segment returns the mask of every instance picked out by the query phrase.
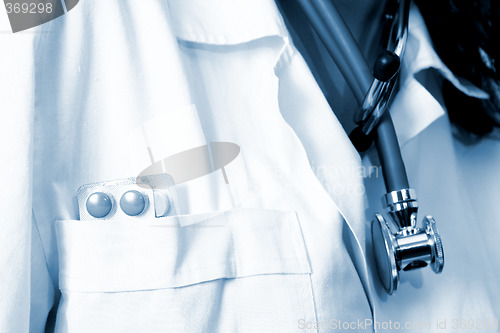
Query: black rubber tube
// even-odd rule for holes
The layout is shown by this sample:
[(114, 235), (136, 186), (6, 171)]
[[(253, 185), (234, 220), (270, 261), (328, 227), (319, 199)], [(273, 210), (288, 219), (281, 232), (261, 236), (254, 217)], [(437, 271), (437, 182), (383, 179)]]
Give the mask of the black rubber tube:
[(382, 118), (376, 130), (376, 134), (375, 143), (380, 160), (386, 189), (388, 193), (390, 192), (409, 188), (409, 184), (403, 160), (401, 154), (399, 145), (391, 117), (388, 111), (382, 115)]
[[(374, 78), (372, 72), (347, 25), (334, 4), (327, 0), (297, 0), (303, 9), (311, 24), (339, 68), (347, 83), (353, 92), (358, 104), (362, 104), (365, 96)], [(376, 130), (375, 142), (381, 163), (387, 193), (409, 187), (407, 176), (393, 124), (389, 113), (385, 112)]]

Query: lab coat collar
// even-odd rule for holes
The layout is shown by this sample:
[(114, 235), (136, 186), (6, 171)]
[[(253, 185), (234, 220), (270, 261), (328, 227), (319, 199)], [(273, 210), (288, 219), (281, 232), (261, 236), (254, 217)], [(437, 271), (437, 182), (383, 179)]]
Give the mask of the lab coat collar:
[(410, 12), (409, 25), (409, 33), (407, 45), (402, 63), (400, 88), (391, 107), (390, 111), (393, 118), (400, 145), (403, 145), (421, 132), (436, 120), (445, 114), (444, 108), (418, 78), (418, 74), (428, 69), (434, 69), (445, 79), (449, 80), (458, 90), (469, 96), (482, 99), (489, 98), (488, 94), (465, 79), (455, 76), (451, 71), (441, 60), (435, 51), (423, 18), (417, 7), (413, 5)]

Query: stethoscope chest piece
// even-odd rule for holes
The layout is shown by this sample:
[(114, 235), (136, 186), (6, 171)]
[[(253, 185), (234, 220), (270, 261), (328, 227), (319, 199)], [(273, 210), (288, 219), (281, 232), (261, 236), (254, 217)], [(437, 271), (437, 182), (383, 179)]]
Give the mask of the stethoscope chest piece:
[[(417, 201), (407, 195), (392, 193), (394, 198), (399, 198), (400, 201), (388, 207), (390, 215), (394, 221), (393, 225), (398, 231), (393, 233), (389, 224), (382, 215), (376, 213), (372, 223), (372, 235), (373, 247), (377, 269), (380, 280), (386, 291), (390, 294), (397, 290), (400, 271), (408, 271), (429, 266), (436, 273), (441, 273), (444, 266), (444, 253), (440, 236), (434, 219), (430, 216), (425, 217), (421, 228), (415, 227), (417, 204), (410, 205), (411, 201)], [(403, 190), (408, 194), (414, 191)]]
[(382, 284), (389, 294), (392, 294), (397, 288), (399, 278), (397, 265), (396, 262), (396, 251), (394, 237), (389, 228), (383, 216), (379, 214), (375, 214), (375, 218), (372, 222), (372, 236), (374, 252), (379, 277)]

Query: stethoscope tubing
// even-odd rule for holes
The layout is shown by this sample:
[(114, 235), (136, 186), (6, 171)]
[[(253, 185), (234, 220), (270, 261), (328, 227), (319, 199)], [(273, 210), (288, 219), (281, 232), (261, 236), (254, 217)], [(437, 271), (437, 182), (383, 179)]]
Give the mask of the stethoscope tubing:
[[(337, 8), (331, 1), (323, 0), (297, 0), (307, 16), (310, 23), (324, 44), (328, 52), (334, 60), (347, 83), (351, 89), (359, 105), (361, 105), (374, 79), (371, 69), (367, 63), (355, 39)], [(399, 145), (390, 114), (385, 112), (376, 129), (375, 143), (379, 156), (387, 192), (410, 188)]]

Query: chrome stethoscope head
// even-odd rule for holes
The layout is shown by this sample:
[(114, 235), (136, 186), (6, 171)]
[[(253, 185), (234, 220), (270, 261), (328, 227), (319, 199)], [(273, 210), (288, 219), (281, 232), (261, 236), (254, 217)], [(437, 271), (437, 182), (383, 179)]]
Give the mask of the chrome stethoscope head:
[[(387, 209), (392, 221), (392, 228), (382, 215), (376, 213), (372, 225), (372, 236), (375, 259), (380, 280), (389, 294), (397, 290), (400, 271), (408, 271), (429, 266), (436, 273), (441, 273), (444, 266), (444, 253), (440, 236), (434, 219), (430, 216), (425, 217), (421, 228), (416, 227), (418, 206), (414, 189), (404, 189), (386, 194), (383, 199), (386, 203)], [(395, 233), (391, 229), (396, 229)]]

